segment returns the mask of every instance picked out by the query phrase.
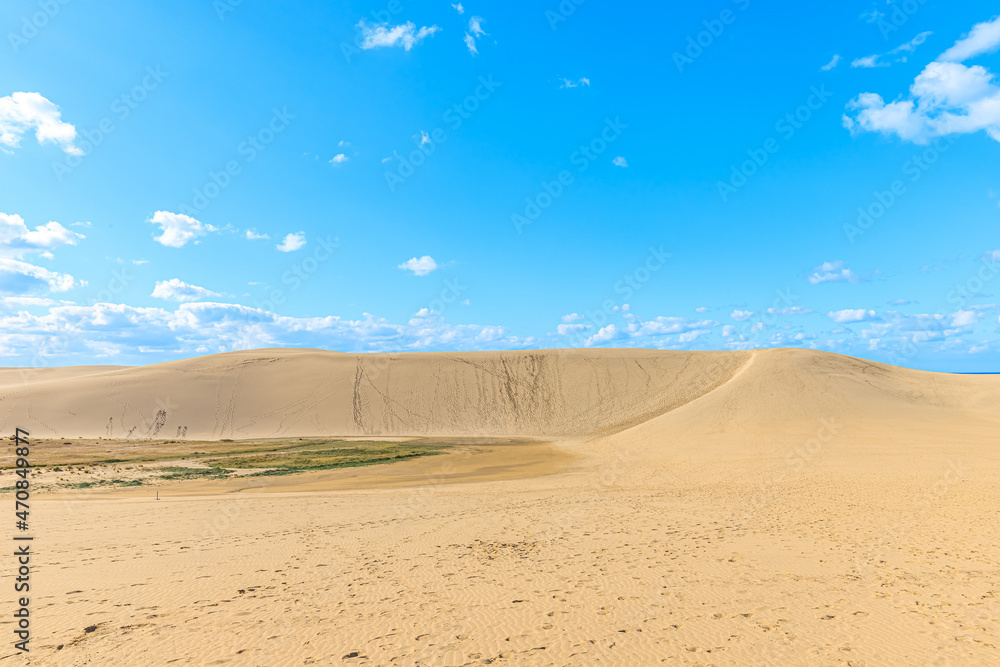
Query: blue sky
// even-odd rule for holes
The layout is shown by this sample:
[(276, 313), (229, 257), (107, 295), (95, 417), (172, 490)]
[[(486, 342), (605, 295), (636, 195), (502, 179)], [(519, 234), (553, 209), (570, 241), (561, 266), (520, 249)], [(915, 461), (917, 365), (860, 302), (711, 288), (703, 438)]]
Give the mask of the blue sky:
[(306, 346), (353, 352), (590, 347), (688, 349), (815, 348), (931, 370), (1000, 370), (1000, 87), (1000, 23), (994, 3), (848, 2), (809, 6), (748, 0), (656, 4), (571, 0), (511, 3), (187, 1), (169, 4), (15, 0), (0, 10), (0, 365), (139, 364), (253, 347)]

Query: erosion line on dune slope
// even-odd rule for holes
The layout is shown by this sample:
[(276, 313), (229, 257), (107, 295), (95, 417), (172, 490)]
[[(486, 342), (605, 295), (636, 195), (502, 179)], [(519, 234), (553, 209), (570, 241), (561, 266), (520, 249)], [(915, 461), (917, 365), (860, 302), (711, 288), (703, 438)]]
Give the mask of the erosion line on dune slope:
[[(697, 401), (720, 389), (738, 378), (753, 362), (756, 352), (751, 351), (746, 361), (730, 375), (713, 384), (697, 395), (677, 404), (670, 404), (663, 408), (643, 413), (617, 423), (611, 424), (599, 429), (587, 435), (594, 438), (605, 437), (624, 431), (672, 412)], [(687, 366), (690, 360), (686, 360), (678, 374), (678, 377)]]

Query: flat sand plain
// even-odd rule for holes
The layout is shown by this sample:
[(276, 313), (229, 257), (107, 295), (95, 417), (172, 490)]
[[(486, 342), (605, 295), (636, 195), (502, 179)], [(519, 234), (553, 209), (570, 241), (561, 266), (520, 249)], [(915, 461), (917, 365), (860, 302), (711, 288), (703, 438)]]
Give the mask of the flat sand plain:
[[(166, 482), (141, 487), (51, 491), (33, 501), (32, 641), (30, 658), (14, 654), (12, 641), (0, 648), (4, 664), (73, 665), (480, 665), (758, 665), (1000, 665), (1000, 540), (995, 539), (1000, 493), (1000, 377), (922, 373), (826, 353), (787, 349), (740, 353), (690, 353), (630, 350), (350, 355), (310, 350), (255, 350), (137, 368), (0, 369), (0, 431), (21, 427), (53, 444), (107, 438), (111, 449), (162, 440), (210, 441), (320, 437), (448, 440), (449, 452), (397, 463), (278, 477)], [(0, 610), (14, 608), (12, 588), (4, 584)], [(11, 615), (1, 613), (0, 634), (11, 636)]]

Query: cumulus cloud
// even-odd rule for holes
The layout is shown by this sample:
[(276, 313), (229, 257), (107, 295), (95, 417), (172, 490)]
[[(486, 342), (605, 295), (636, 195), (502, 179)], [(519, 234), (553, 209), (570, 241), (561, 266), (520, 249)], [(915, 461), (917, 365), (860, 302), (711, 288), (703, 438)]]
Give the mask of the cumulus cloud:
[(265, 233), (263, 234), (257, 233), (255, 229), (249, 229), (245, 231), (245, 236), (247, 240), (268, 240), (270, 239), (269, 235)]
[(828, 317), (834, 321), (840, 324), (854, 323), (871, 321), (876, 318), (876, 312), (873, 310), (857, 309), (847, 309), (838, 311), (832, 311), (828, 313)]
[(59, 146), (63, 152), (72, 155), (82, 155), (82, 150), (75, 145), (77, 133), (74, 126), (61, 120), (61, 114), (59, 107), (38, 93), (32, 92), (16, 92), (11, 95), (0, 99), (0, 146), (15, 148), (19, 146), (22, 135), (34, 129), (36, 140), (41, 144), (53, 143)]
[(995, 50), (1000, 44), (1000, 16), (990, 21), (975, 26), (971, 32), (925, 67), (910, 86), (909, 95), (887, 103), (879, 94), (869, 92), (863, 93), (850, 101), (842, 122), (852, 133), (877, 132), (920, 144), (925, 144), (938, 137), (984, 131), (993, 139), (1000, 141), (1000, 88), (995, 83), (995, 75), (981, 65), (967, 66), (960, 61)]
[(165, 281), (160, 281), (156, 282), (155, 287), (151, 295), (153, 297), (170, 301), (183, 302), (198, 301), (207, 298), (222, 296), (220, 294), (199, 286), (188, 284), (176, 278)]
[(618, 337), (618, 331), (616, 325), (612, 324), (607, 325), (607, 326), (600, 328), (598, 332), (589, 337), (585, 340), (584, 345), (588, 347), (612, 341)]
[(292, 252), (300, 249), (306, 245), (305, 232), (298, 232), (296, 233), (289, 233), (284, 238), (276, 247), (280, 252)]
[(11, 295), (22, 295), (47, 291), (58, 292), (65, 292), (80, 284), (71, 275), (56, 272), (15, 259), (0, 257), (0, 293)]
[(972, 310), (961, 310), (951, 315), (952, 319), (950, 326), (954, 328), (974, 326), (979, 321), (980, 313)]
[(331, 165), (338, 166), (349, 161), (349, 157), (344, 154), (345, 153), (341, 153), (334, 156), (329, 162)]
[(20, 215), (0, 213), (0, 255), (17, 256), (29, 252), (44, 252), (61, 245), (74, 245), (85, 236), (67, 229), (57, 222), (51, 221), (44, 225), (36, 226), (34, 230), (29, 229)]
[(751, 318), (755, 314), (751, 311), (739, 310), (735, 310), (730, 314), (730, 318), (736, 321), (745, 321)]
[(408, 351), (451, 349), (520, 349), (537, 346), (537, 339), (511, 336), (504, 327), (492, 325), (450, 325), (438, 319), (423, 319), (414, 324), (396, 324), (366, 313), (362, 319), (352, 320), (334, 316), (314, 317), (285, 317), (263, 309), (234, 304), (197, 302), (179, 304), (172, 310), (157, 307), (143, 308), (119, 304), (99, 303), (91, 306), (55, 305), (40, 314), (20, 312), (6, 316), (0, 313), (0, 350), (8, 357), (20, 356), (27, 362), (37, 356), (37, 350), (51, 344), (52, 332), (74, 332), (64, 339), (66, 360), (61, 363), (98, 356), (115, 356), (140, 362), (152, 358), (160, 360), (165, 356), (184, 356), (266, 347), (309, 347), (353, 352)]
[(564, 323), (570, 323), (578, 320), (583, 319), (583, 316), (579, 314), (574, 312), (569, 314), (563, 315), (560, 320)]
[(628, 166), (627, 160), (621, 156), (616, 156), (612, 161), (612, 165), (623, 168), (627, 168)]
[(825, 262), (814, 269), (814, 271), (808, 278), (809, 282), (813, 285), (828, 282), (849, 282), (854, 283), (859, 282), (860, 278), (849, 268), (841, 261), (836, 261), (832, 262)]
[(166, 211), (156, 211), (148, 222), (159, 226), (161, 230), (160, 236), (154, 236), (154, 240), (167, 247), (180, 248), (188, 243), (197, 239), (218, 230), (211, 225), (205, 224), (194, 218), (184, 214), (179, 214)]
[(431, 256), (426, 255), (419, 258), (414, 257), (399, 265), (397, 268), (410, 271), (417, 276), (425, 276), (440, 267)]
[(391, 47), (402, 46), (407, 52), (426, 38), (441, 30), (438, 26), (422, 27), (418, 30), (415, 24), (411, 22), (395, 26), (386, 23), (368, 24), (363, 18), (357, 25), (362, 37), (361, 48), (365, 50), (382, 47)]

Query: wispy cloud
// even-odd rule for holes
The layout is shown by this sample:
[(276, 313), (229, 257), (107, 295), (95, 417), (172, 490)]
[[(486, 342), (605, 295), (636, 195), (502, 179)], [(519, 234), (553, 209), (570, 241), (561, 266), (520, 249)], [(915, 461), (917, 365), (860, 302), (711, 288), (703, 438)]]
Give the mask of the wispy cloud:
[(629, 166), (627, 160), (622, 156), (617, 156), (612, 160), (612, 164), (617, 167), (626, 168)]
[(574, 81), (564, 78), (561, 79), (560, 89), (570, 89), (583, 86), (588, 87), (591, 85), (591, 80), (585, 76)]
[(835, 68), (839, 63), (842, 57), (838, 54), (835, 54), (828, 63), (820, 67), (821, 71), (829, 71)]
[(245, 236), (247, 240), (269, 240), (270, 236), (266, 233), (262, 234), (258, 233), (253, 229), (249, 229), (245, 231)]
[(432, 36), (442, 29), (436, 25), (422, 27), (418, 30), (415, 24), (411, 22), (393, 26), (387, 23), (368, 24), (363, 18), (357, 25), (362, 37), (361, 48), (366, 50), (376, 48), (402, 46), (407, 52), (420, 43), (427, 37)]
[(860, 278), (849, 268), (845, 265), (843, 261), (835, 261), (831, 262), (825, 262), (815, 268), (813, 273), (807, 278), (812, 285), (829, 282), (849, 282), (853, 283), (860, 282)]
[(476, 38), (488, 34), (482, 29), (483, 18), (478, 16), (473, 16), (469, 22), (468, 31), (465, 35), (464, 40), (467, 47), (471, 55), (478, 55), (478, 50), (476, 42)]
[[(926, 31), (919, 34), (909, 41), (884, 54), (871, 55), (855, 59), (850, 66), (854, 68), (865, 68), (886, 67), (890, 65), (894, 62), (907, 62), (907, 56), (900, 54), (913, 53), (919, 45), (923, 44), (933, 33), (930, 31)], [(889, 63), (883, 59), (893, 57)]]
[(201, 300), (206, 298), (217, 297), (222, 295), (202, 287), (186, 283), (176, 278), (165, 281), (160, 281), (156, 282), (155, 287), (151, 295), (152, 297), (170, 301), (181, 302), (188, 302)]
[(329, 162), (332, 166), (338, 166), (343, 164), (349, 161), (349, 157), (344, 154), (345, 153), (341, 153), (334, 156)]

